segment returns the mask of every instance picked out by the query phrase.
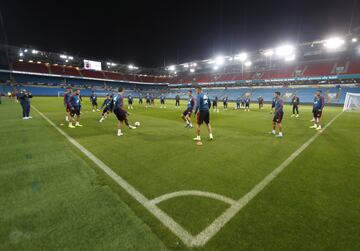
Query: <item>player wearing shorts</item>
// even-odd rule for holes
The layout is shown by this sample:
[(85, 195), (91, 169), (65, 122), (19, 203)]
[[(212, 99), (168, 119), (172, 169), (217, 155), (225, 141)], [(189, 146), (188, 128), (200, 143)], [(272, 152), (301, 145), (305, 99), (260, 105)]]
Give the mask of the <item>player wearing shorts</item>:
[(186, 128), (191, 128), (193, 127), (191, 119), (191, 116), (193, 112), (193, 110), (195, 106), (195, 99), (192, 95), (192, 91), (190, 90), (188, 93), (189, 98), (187, 108), (183, 113), (181, 117), (186, 123)]
[(250, 97), (246, 97), (244, 101), (245, 103), (245, 111), (248, 111), (249, 113), (250, 109)]
[(213, 102), (213, 109), (215, 112), (219, 112), (218, 105), (218, 98), (219, 97), (215, 96)]
[(234, 108), (238, 110), (239, 108), (240, 110), (241, 98), (239, 95), (236, 100), (236, 108)]
[(131, 93), (128, 95), (128, 109), (133, 109), (133, 97)]
[(149, 92), (146, 96), (146, 108), (151, 105), (151, 98)]
[(295, 94), (292, 98), (291, 103), (293, 110), (293, 115), (292, 113), (291, 117), (295, 117), (298, 118), (299, 116), (299, 109), (298, 107), (300, 103), (300, 100), (298, 96), (296, 95)]
[(97, 101), (97, 96), (94, 91), (93, 91), (90, 97), (90, 101), (92, 105), (92, 111), (95, 112), (95, 108), (98, 112), (99, 111)]
[(178, 108), (180, 108), (180, 95), (177, 94), (175, 97), (175, 102), (176, 100), (175, 104), (175, 107)]
[(197, 99), (196, 104), (195, 115), (197, 119), (196, 134), (197, 136), (193, 139), (196, 141), (201, 141), (200, 130), (200, 126), (205, 122), (206, 125), (208, 129), (209, 135), (210, 140), (213, 140), (212, 129), (210, 123), (210, 119), (208, 99), (207, 95), (203, 94), (200, 86), (199, 85), (196, 89)]
[(314, 125), (309, 128), (313, 128), (317, 130), (321, 130), (322, 129), (321, 125), (321, 121), (323, 109), (325, 104), (325, 100), (323, 96), (321, 95), (322, 91), (320, 90), (318, 90), (315, 95), (313, 105), (313, 117), (315, 121)]
[(166, 108), (165, 103), (165, 99), (166, 99), (164, 94), (161, 94), (160, 99), (160, 104), (161, 102), (160, 108)]
[(261, 95), (260, 97), (259, 95), (258, 100), (259, 109), (262, 109), (263, 107), (264, 100)]
[(139, 95), (139, 104), (143, 104), (143, 98), (141, 92)]
[[(70, 128), (81, 127), (83, 126), (80, 124), (81, 106), (81, 103), (80, 90), (78, 89), (77, 88), (71, 96), (70, 95), (69, 102), (70, 112), (71, 120), (70, 118), (69, 123), (68, 127)], [(73, 126), (72, 121), (73, 120), (75, 120), (75, 126)]]
[(117, 136), (123, 136), (122, 129), (124, 122), (128, 128), (131, 129), (136, 129), (136, 127), (129, 124), (127, 117), (128, 113), (127, 112), (123, 107), (124, 103), (124, 89), (123, 87), (119, 87), (118, 90), (118, 94), (114, 95), (112, 102), (113, 111), (116, 116), (118, 120), (118, 124), (117, 126), (118, 130), (117, 132)]
[(67, 87), (65, 92), (64, 95), (64, 104), (66, 111), (65, 119), (67, 123), (68, 121), (69, 123), (70, 117), (70, 110), (69, 101), (71, 94), (72, 96), (72, 91), (71, 87)]
[[(281, 124), (284, 112), (283, 111), (283, 102), (280, 97), (281, 96), (280, 92), (275, 92), (274, 95), (274, 112), (273, 125), (273, 129), (271, 133), (277, 137), (283, 137), (282, 129), (282, 125)], [(276, 126), (276, 124), (279, 132), (277, 135), (276, 135)]]
[(223, 104), (224, 110), (227, 110), (228, 104), (228, 96), (225, 96), (223, 99)]
[(103, 109), (102, 114), (102, 116), (99, 122), (101, 123), (102, 122), (106, 119), (109, 114), (111, 110), (112, 102), (110, 95), (108, 94), (106, 97), (106, 98), (103, 103), (100, 109)]

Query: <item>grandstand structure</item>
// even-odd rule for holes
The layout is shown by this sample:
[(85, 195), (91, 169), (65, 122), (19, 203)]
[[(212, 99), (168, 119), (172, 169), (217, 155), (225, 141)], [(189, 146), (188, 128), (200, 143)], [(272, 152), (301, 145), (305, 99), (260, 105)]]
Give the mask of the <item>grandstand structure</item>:
[[(141, 91), (154, 90), (168, 90), (170, 97), (177, 91), (197, 83), (207, 88), (231, 89), (248, 88), (252, 89), (230, 93), (230, 100), (246, 92), (253, 93), (255, 87), (258, 95), (265, 95), (265, 100), (271, 98), (271, 94), (267, 95), (266, 87), (303, 88), (307, 87), (328, 86), (334, 88), (329, 90), (332, 96), (342, 87), (354, 88), (350, 91), (358, 92), (360, 79), (360, 38), (360, 34), (354, 33), (346, 36), (302, 43), (295, 45), (286, 44), (272, 49), (265, 49), (233, 55), (218, 55), (210, 59), (198, 60), (165, 67), (149, 68), (123, 64), (113, 61), (96, 61), (102, 65), (98, 70), (85, 69), (85, 58), (27, 48), (4, 45), (0, 45), (0, 82), (10, 84), (51, 86), (60, 88), (70, 84), (86, 89), (103, 89), (108, 90), (120, 85), (128, 89)], [(53, 93), (55, 95), (60, 92), (57, 88)], [(344, 97), (337, 100), (343, 102)], [(259, 87), (266, 88), (259, 91)]]

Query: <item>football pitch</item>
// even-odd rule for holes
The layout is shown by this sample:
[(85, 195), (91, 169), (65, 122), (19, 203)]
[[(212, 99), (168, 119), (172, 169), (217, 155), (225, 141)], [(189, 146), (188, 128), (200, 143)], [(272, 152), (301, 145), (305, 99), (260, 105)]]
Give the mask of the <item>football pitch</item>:
[(21, 109), (19, 104), (5, 99), (0, 106), (1, 121), (0, 126), (0, 185), (0, 250), (186, 250), (190, 249), (203, 250), (358, 250), (360, 241), (360, 114), (355, 112), (342, 113), (341, 107), (325, 107), (322, 131), (318, 132), (311, 128), (311, 106), (300, 106), (300, 118), (291, 118), (290, 105), (286, 105), (283, 123), (284, 137), (280, 139), (270, 135), (272, 117), (269, 104), (259, 111), (253, 102), (250, 113), (235, 109), (232, 103), (225, 112), (220, 106), (220, 113), (211, 112), (214, 140), (208, 140), (206, 128), (202, 128), (203, 146), (197, 146), (192, 139), (195, 135), (195, 130), (186, 128), (180, 116), (185, 108), (185, 100), (180, 109), (175, 109), (173, 100), (167, 100), (167, 109), (160, 109), (158, 99), (155, 106), (147, 109), (136, 102), (129, 118), (131, 124), (138, 120), (142, 125), (134, 130), (124, 129), (124, 136), (116, 137), (116, 117), (112, 114), (103, 123), (99, 123), (101, 112), (92, 112), (88, 98), (84, 98), (81, 122), (85, 127), (73, 129), (61, 125), (64, 121), (64, 109), (61, 98), (36, 98), (32, 100), (32, 120), (20, 120)]

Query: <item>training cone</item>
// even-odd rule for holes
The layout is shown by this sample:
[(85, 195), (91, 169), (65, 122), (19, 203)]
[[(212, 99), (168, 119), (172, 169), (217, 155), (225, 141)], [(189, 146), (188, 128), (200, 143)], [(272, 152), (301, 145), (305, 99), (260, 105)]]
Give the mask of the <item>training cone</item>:
[(197, 144), (196, 145), (200, 146), (204, 144), (200, 141), (199, 141), (195, 143)]

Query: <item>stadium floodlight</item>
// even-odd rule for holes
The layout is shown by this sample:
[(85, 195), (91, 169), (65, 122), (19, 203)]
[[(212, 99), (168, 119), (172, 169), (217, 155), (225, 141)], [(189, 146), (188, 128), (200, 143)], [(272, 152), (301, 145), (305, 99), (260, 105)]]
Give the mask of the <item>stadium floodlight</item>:
[(243, 62), (247, 59), (247, 54), (245, 53), (241, 53), (237, 55), (236, 54), (235, 59), (240, 61)]
[(33, 63), (33, 60), (30, 60), (27, 62), (32, 63)]
[(290, 61), (294, 61), (296, 57), (295, 54), (293, 54), (291, 55), (286, 57), (285, 60), (285, 61), (290, 62)]
[(39, 52), (36, 50), (32, 50), (32, 54), (37, 54)]
[[(136, 70), (139, 68), (131, 64), (129, 66), (128, 64), (128, 69), (132, 70)], [(115, 63), (111, 63), (111, 66), (116, 66), (116, 64)]]
[[(115, 63), (111, 63), (111, 66), (117, 66), (117, 64)], [(134, 66), (134, 69), (138, 69), (139, 68)]]
[(75, 59), (71, 56), (68, 56), (69, 61), (70, 60), (71, 60)]
[(294, 46), (290, 45), (283, 45), (276, 48), (276, 55), (282, 57), (287, 57), (293, 54), (294, 54), (295, 49)]
[(215, 59), (215, 63), (218, 65), (222, 65), (224, 62), (224, 57), (222, 56), (217, 56)]
[(185, 67), (183, 68), (189, 68), (189, 64), (187, 63), (186, 62), (183, 66)]
[(216, 65), (212, 68), (216, 71), (219, 69), (218, 65)]
[(234, 58), (233, 57), (229, 57), (228, 61), (229, 59), (229, 61), (233, 61)]
[(193, 67), (196, 67), (197, 65), (197, 63), (195, 62), (193, 63), (191, 63), (192, 68)]
[(67, 58), (65, 61), (66, 63), (70, 61), (68, 60)]
[(324, 45), (327, 49), (334, 50), (340, 48), (345, 42), (342, 38), (338, 37), (332, 37), (334, 38), (330, 38), (326, 40), (325, 39)]
[(128, 64), (128, 68), (131, 70), (135, 68), (134, 67), (131, 63), (129, 66)]
[(61, 53), (60, 58), (65, 59), (67, 59), (67, 56), (62, 54)]
[(20, 52), (19, 55), (21, 57), (25, 56), (24, 55), (23, 52)]
[(18, 61), (23, 62), (23, 59), (19, 59)]
[(193, 69), (192, 67), (190, 70), (191, 73), (194, 73), (195, 71), (194, 67)]
[(352, 38), (352, 42), (355, 43), (359, 40), (356, 38)]
[(41, 61), (37, 61), (38, 64), (41, 64)]
[(26, 49), (23, 51), (26, 53), (29, 51)]
[(243, 64), (247, 67), (248, 67), (252, 65), (252, 62), (251, 61), (247, 61)]
[(176, 68), (175, 65), (172, 65), (168, 67), (168, 70), (173, 71), (175, 71)]
[(271, 49), (267, 49), (269, 50), (265, 50), (263, 53), (265, 56), (270, 57), (274, 54), (274, 51)]

